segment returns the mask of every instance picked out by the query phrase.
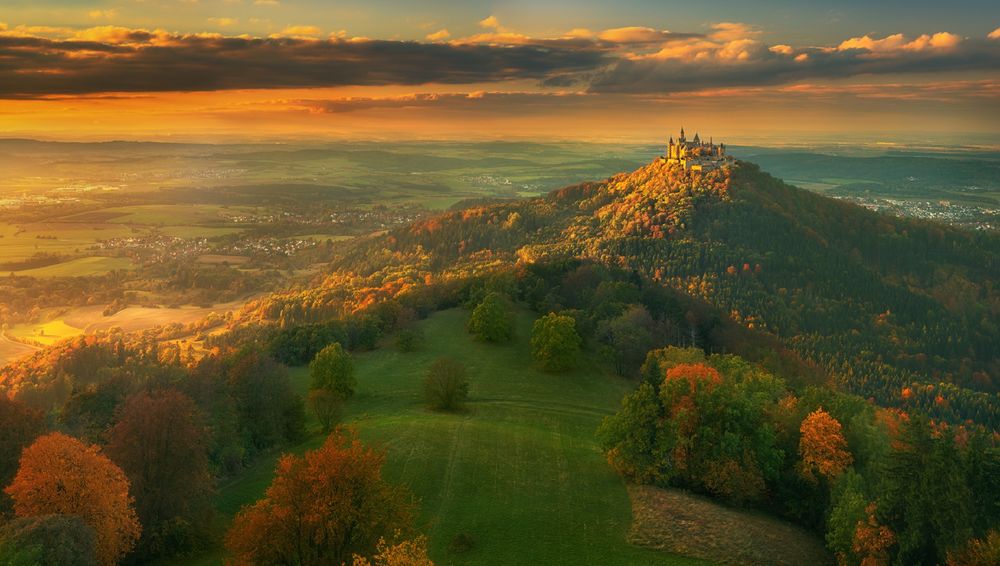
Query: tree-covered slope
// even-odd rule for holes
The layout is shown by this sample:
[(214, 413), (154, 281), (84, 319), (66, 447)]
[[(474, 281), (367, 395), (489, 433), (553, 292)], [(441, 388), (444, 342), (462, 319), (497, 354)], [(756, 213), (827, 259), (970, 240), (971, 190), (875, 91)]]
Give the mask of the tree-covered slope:
[(1000, 305), (995, 274), (1000, 272), (1000, 237), (991, 233), (968, 232), (934, 223), (890, 217), (792, 187), (746, 163), (710, 173), (691, 172), (657, 161), (633, 172), (616, 175), (603, 182), (571, 186), (538, 199), (452, 212), (371, 240), (342, 260), (333, 279), (348, 273), (389, 281), (428, 281), (446, 274), (470, 273), (519, 264), (586, 258), (628, 270), (709, 302), (746, 327), (774, 334), (807, 358), (824, 366), (846, 388), (889, 405), (918, 404), (949, 418), (998, 423), (996, 393), (1000, 384)]

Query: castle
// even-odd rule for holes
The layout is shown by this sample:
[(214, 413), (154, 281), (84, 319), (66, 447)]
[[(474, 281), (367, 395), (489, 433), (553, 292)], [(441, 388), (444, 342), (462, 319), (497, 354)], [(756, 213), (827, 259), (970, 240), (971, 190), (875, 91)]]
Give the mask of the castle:
[(686, 140), (684, 129), (682, 127), (677, 142), (671, 137), (668, 144), (666, 156), (660, 158), (670, 164), (678, 163), (686, 170), (708, 171), (732, 164), (733, 158), (725, 153), (725, 144), (715, 145), (711, 140), (707, 142), (702, 142), (697, 132), (692, 140)]

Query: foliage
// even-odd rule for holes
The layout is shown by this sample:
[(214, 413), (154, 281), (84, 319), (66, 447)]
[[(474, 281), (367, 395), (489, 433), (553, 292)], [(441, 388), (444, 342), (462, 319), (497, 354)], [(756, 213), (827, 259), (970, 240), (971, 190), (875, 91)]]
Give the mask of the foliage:
[(511, 339), (513, 330), (510, 305), (508, 299), (499, 293), (495, 292), (488, 292), (481, 301), (473, 310), (468, 323), (469, 331), (479, 339), (484, 341), (498, 343), (507, 342)]
[(353, 363), (350, 356), (339, 343), (334, 343), (325, 347), (318, 353), (309, 366), (311, 379), (310, 389), (324, 389), (333, 393), (342, 400), (346, 400), (353, 395), (356, 384)]
[(327, 389), (311, 389), (308, 394), (307, 402), (313, 411), (319, 422), (322, 430), (324, 434), (329, 433), (338, 419), (344, 402), (339, 395)]
[(95, 531), (78, 516), (53, 514), (19, 518), (0, 526), (0, 564), (7, 566), (30, 566), (47, 565), (70, 566), (97, 566)]
[(851, 465), (853, 458), (847, 448), (847, 443), (843, 435), (841, 424), (822, 409), (818, 409), (805, 417), (800, 426), (799, 454), (801, 458), (800, 471), (807, 480), (816, 481), (814, 472), (830, 481), (842, 474)]
[(532, 328), (531, 343), (532, 357), (544, 371), (556, 372), (568, 370), (576, 365), (580, 354), (581, 340), (576, 331), (575, 319), (554, 313), (550, 313), (535, 321)]
[[(17, 470), (23, 448), (31, 444), (33, 440), (45, 432), (46, 426), (44, 414), (17, 401), (10, 399), (0, 393), (0, 485), (7, 486), (13, 478)], [(0, 517), (8, 511), (10, 503), (5, 494), (0, 493)]]
[(468, 396), (469, 381), (466, 375), (466, 368), (462, 363), (452, 358), (444, 357), (435, 360), (427, 370), (423, 383), (425, 399), (430, 407), (435, 410), (454, 411), (462, 408)]
[(122, 470), (128, 478), (135, 501), (135, 508), (143, 528), (143, 535), (139, 542), (138, 554), (146, 559), (155, 556), (183, 553), (192, 549), (172, 547), (167, 541), (192, 540), (195, 533), (206, 528), (206, 506), (213, 491), (207, 451), (209, 440), (200, 412), (192, 399), (175, 390), (166, 389), (149, 393), (143, 392), (130, 396), (120, 408), (118, 421), (108, 434), (107, 454)]
[(296, 440), (304, 435), (304, 409), (302, 400), (292, 391), (286, 369), (269, 358), (251, 350), (247, 349), (235, 353), (224, 361), (225, 373), (230, 394), (235, 402), (236, 426), (247, 452), (252, 455), (286, 441)]
[(424, 343), (424, 337), (418, 330), (411, 328), (406, 328), (399, 331), (397, 334), (395, 343), (398, 350), (402, 352), (412, 352), (421, 348)]
[(991, 529), (982, 539), (971, 539), (961, 548), (948, 553), (948, 557), (946, 562), (948, 566), (988, 566), (1000, 564), (1000, 530)]
[(606, 418), (599, 433), (609, 460), (615, 468), (638, 481), (689, 486), (737, 502), (761, 500), (765, 492), (765, 482), (777, 476), (784, 452), (777, 446), (775, 429), (766, 417), (778, 399), (783, 384), (733, 358), (712, 358), (714, 363), (726, 370), (725, 374), (705, 363), (672, 365), (663, 376), (658, 397), (651, 383), (643, 383), (636, 392), (626, 397), (617, 416)]
[(354, 433), (337, 430), (329, 436), (321, 448), (305, 453), (304, 457), (285, 455), (279, 462), (275, 477), (264, 498), (239, 513), (225, 539), (231, 555), (230, 564), (276, 564), (291, 563), (304, 565), (343, 564), (357, 555), (367, 558), (377, 554), (379, 541), (402, 530), (408, 530), (412, 519), (412, 507), (404, 491), (387, 483), (381, 476), (384, 455), (363, 446)]
[(433, 566), (433, 562), (427, 556), (426, 540), (423, 536), (412, 540), (405, 540), (394, 545), (389, 545), (384, 539), (380, 539), (377, 548), (377, 553), (372, 560), (355, 554), (353, 561), (353, 566)]
[(60, 433), (51, 433), (39, 438), (23, 452), (19, 469), (12, 484), (5, 489), (14, 501), (14, 509), (18, 518), (54, 514), (77, 515), (94, 530), (98, 560), (103, 564), (112, 565), (133, 548), (141, 530), (129, 493), (129, 485), (124, 473), (95, 446), (87, 446), (72, 438)]

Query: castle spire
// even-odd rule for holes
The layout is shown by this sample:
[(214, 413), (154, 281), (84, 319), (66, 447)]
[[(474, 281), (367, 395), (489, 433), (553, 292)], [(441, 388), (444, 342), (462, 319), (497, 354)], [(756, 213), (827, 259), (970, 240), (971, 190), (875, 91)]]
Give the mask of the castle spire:
[(680, 134), (679, 139), (680, 141), (684, 141), (685, 139), (685, 134), (683, 126), (682, 126), (680, 130)]

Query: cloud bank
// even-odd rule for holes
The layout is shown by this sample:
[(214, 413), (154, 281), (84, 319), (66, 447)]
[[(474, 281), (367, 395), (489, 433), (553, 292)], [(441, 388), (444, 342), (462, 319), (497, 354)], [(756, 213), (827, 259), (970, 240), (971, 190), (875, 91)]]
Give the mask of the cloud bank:
[(577, 28), (557, 37), (537, 38), (511, 31), (492, 16), (479, 22), (484, 33), (453, 40), (444, 28), (428, 36), (426, 42), (351, 38), (338, 34), (326, 37), (314, 26), (293, 26), (269, 37), (210, 33), (184, 34), (109, 26), (80, 29), (0, 26), (0, 98), (40, 98), (53, 96), (186, 91), (443, 84), (450, 85), (535, 81), (539, 88), (565, 88), (588, 93), (657, 94), (735, 87), (756, 87), (859, 76), (1000, 69), (1000, 28), (983, 38), (965, 38), (945, 31), (909, 37), (897, 33), (883, 37), (857, 36), (829, 46), (796, 46), (763, 42), (760, 30), (737, 22), (716, 23), (706, 33), (683, 33), (636, 26), (594, 31)]

